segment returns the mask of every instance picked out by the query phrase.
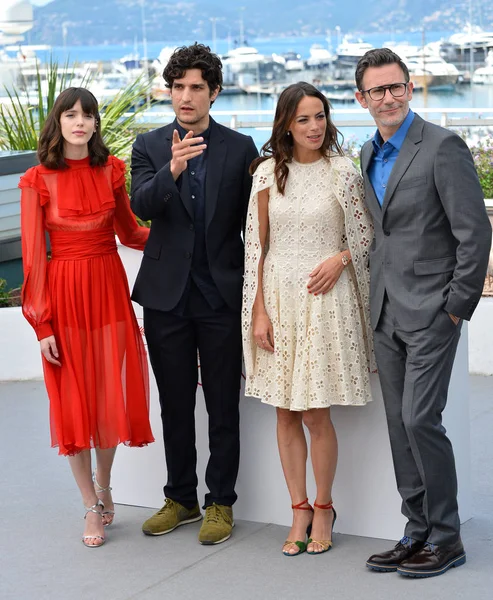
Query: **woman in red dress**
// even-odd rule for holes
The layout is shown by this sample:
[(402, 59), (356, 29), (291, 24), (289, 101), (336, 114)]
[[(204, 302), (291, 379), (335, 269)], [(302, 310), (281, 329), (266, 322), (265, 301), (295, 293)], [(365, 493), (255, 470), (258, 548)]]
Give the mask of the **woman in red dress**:
[[(58, 446), (60, 454), (67, 455), (86, 509), (86, 523), (82, 542), (89, 547), (99, 547), (105, 542), (103, 527), (113, 521), (114, 509), (109, 486), (112, 463), (117, 445), (142, 446), (154, 441), (149, 422), (149, 395), (148, 368), (144, 346), (131, 303), (126, 275), (117, 252), (115, 231), (125, 246), (142, 250), (147, 242), (149, 230), (138, 225), (131, 211), (125, 187), (125, 167), (123, 162), (112, 156), (102, 140), (97, 99), (85, 88), (69, 88), (59, 95), (40, 135), (38, 149), (39, 165), (28, 170), (21, 180), (21, 215), (24, 282), (22, 293), (23, 314), (33, 327), (40, 342), (46, 386), (49, 398), (52, 446)], [(96, 451), (96, 471), (92, 476), (91, 447)], [(51, 244), (51, 260), (47, 261), (46, 230)]]

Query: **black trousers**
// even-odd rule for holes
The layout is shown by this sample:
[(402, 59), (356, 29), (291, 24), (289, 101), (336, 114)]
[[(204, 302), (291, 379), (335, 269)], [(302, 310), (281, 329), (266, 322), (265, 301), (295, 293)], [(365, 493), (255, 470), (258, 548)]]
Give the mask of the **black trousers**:
[(206, 494), (204, 507), (215, 503), (232, 506), (237, 497), (234, 490), (239, 466), (239, 397), (241, 381), (242, 350), (241, 337), (241, 312), (236, 313), (225, 307), (215, 311), (210, 307), (194, 284), (192, 284), (187, 306), (183, 315), (144, 308), (144, 323), (150, 359), (159, 391), (168, 479), (164, 489), (164, 495), (190, 509), (197, 503), (195, 411), (198, 371), (197, 349), (199, 353), (202, 386), (209, 419), (209, 441), (210, 455), (206, 470), (205, 482), (210, 492)]

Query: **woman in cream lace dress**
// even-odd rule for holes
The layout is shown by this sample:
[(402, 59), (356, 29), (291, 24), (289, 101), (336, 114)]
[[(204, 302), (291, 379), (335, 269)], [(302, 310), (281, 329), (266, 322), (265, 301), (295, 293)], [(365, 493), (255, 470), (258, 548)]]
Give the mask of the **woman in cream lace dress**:
[[(369, 278), (368, 255), (374, 231), (363, 201), (363, 184), (356, 167), (343, 155), (337, 140), (337, 130), (331, 121), (327, 99), (317, 89), (306, 83), (296, 83), (285, 89), (279, 99), (271, 138), (263, 148), (262, 157), (253, 162), (254, 177), (247, 222), (243, 320), (244, 355), (247, 376), (246, 393), (276, 407), (278, 441), (281, 460), (293, 507), (293, 526), (282, 553), (290, 557), (302, 553), (318, 554), (330, 550), (332, 530), (336, 515), (332, 505), (332, 484), (337, 464), (337, 441), (330, 415), (331, 405), (360, 406), (371, 400), (369, 373), (373, 368), (373, 353), (368, 311)], [(314, 510), (308, 502), (306, 490), (307, 445), (302, 423), (308, 427), (311, 439), (311, 457), (317, 488)]]

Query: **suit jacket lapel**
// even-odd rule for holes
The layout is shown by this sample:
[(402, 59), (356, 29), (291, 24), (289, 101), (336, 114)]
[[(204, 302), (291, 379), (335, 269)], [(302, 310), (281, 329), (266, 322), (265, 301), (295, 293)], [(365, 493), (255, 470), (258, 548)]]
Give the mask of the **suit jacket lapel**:
[[(180, 197), (184, 205), (192, 220), (194, 219), (194, 211), (189, 186), (188, 170), (186, 168), (177, 181), (180, 191)], [(176, 129), (176, 118), (167, 128), (165, 132), (167, 143), (167, 147), (169, 154), (169, 158), (167, 158), (166, 162), (171, 161), (172, 156), (171, 151), (173, 131)]]
[(383, 203), (382, 208), (382, 213), (384, 214), (392, 198), (398, 184), (404, 175), (420, 148), (419, 145), (422, 139), (422, 133), (424, 122), (418, 115), (415, 115), (412, 123), (402, 145), (388, 181)]
[(208, 147), (207, 150), (207, 168), (205, 190), (205, 222), (206, 228), (209, 226), (216, 208), (219, 190), (227, 152), (227, 145), (218, 126), (211, 117), (211, 127)]
[(366, 173), (369, 167), (372, 158), (374, 153), (372, 140), (369, 140), (363, 145), (361, 153), (361, 168), (363, 173)]
[(370, 140), (364, 144), (361, 153), (361, 165), (363, 176), (365, 180), (365, 196), (366, 202), (375, 220), (376, 219), (381, 219), (381, 207), (375, 193), (374, 189), (367, 172), (374, 154), (372, 141)]

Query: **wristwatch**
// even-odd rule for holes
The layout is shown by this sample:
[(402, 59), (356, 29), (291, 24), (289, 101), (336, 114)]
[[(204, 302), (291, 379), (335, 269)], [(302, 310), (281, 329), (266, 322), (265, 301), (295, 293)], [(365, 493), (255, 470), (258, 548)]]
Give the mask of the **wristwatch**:
[(342, 253), (341, 259), (344, 266), (345, 268), (350, 262), (350, 260), (347, 255), (343, 254)]

